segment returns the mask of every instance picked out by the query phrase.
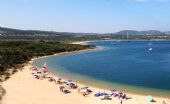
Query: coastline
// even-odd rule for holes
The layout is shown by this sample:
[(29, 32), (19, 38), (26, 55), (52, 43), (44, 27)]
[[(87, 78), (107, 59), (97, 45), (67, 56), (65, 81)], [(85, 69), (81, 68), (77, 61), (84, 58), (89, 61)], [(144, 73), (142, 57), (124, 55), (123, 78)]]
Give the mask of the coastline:
[[(2, 86), (6, 89), (6, 94), (3, 98), (2, 100), (2, 104), (33, 104), (31, 103), (40, 104), (48, 104), (46, 103), (53, 104), (59, 103), (64, 104), (95, 104), (93, 103), (100, 104), (104, 104), (102, 103), (108, 104), (117, 103), (117, 104), (121, 101), (117, 98), (113, 98), (113, 100), (107, 101), (102, 101), (101, 99), (94, 97), (94, 94), (100, 91), (102, 92), (103, 91), (110, 93), (110, 91), (105, 89), (93, 87), (91, 87), (89, 88), (93, 90), (93, 93), (87, 97), (83, 97), (81, 94), (77, 93), (77, 90), (73, 90), (71, 94), (67, 95), (63, 95), (59, 90), (59, 85), (56, 86), (54, 83), (50, 83), (49, 81), (45, 80), (38, 80), (32, 77), (31, 72), (32, 71), (28, 69), (32, 66), (33, 61), (38, 58), (34, 58), (25, 66), (24, 66), (23, 70), (18, 72), (11, 77), (11, 78), (4, 82), (3, 82)], [(149, 102), (146, 98), (146, 96), (135, 94), (127, 93), (128, 98), (129, 97), (131, 97), (133, 98), (125, 101), (123, 101), (127, 104), (152, 104), (152, 102)], [(163, 100), (164, 100), (169, 103), (167, 98), (155, 97), (153, 99), (157, 101), (153, 103), (156, 104), (161, 104)], [(74, 52), (65, 52), (47, 56), (37, 57), (39, 58), (50, 57), (56, 55), (68, 54), (77, 52), (81, 52), (80, 51), (76, 51)], [(83, 51), (95, 50), (102, 49), (102, 47), (97, 47), (96, 49), (92, 49), (82, 50)], [(81, 83), (76, 83), (81, 86), (85, 86), (85, 85)], [(50, 76), (56, 77), (50, 73)], [(78, 43), (81, 44), (85, 42), (80, 42)], [(46, 100), (41, 100), (41, 99), (45, 99)], [(43, 95), (45, 96), (40, 96)], [(31, 101), (29, 100), (32, 99)]]

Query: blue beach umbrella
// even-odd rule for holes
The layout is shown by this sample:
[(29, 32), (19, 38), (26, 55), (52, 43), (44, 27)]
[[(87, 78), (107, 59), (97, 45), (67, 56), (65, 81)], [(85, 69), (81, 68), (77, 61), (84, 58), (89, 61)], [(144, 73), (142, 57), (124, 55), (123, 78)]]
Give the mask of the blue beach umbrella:
[(66, 82), (67, 85), (69, 85), (73, 82)]
[(64, 86), (60, 86), (59, 88), (64, 88)]
[(88, 89), (90, 87), (86, 86), (84, 87), (82, 88), (84, 89)]
[(68, 84), (69, 86), (73, 86), (75, 84), (71, 82), (71, 83)]
[(116, 90), (114, 89), (112, 90), (110, 91), (112, 92), (116, 92)]
[(68, 85), (70, 85), (72, 82), (72, 80), (67, 80), (66, 83)]
[(110, 94), (106, 93), (100, 93), (100, 96), (108, 96)]
[(97, 93), (93, 95), (96, 97), (99, 97), (100, 96), (100, 92)]
[(122, 95), (124, 93), (120, 92), (118, 94)]
[(153, 97), (150, 95), (146, 97), (147, 99), (151, 101), (152, 99), (153, 101)]

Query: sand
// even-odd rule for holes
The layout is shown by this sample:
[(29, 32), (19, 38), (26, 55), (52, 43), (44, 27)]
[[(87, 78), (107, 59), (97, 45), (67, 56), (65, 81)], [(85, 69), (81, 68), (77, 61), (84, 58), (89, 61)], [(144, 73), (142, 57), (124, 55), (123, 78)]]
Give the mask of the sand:
[(91, 41), (75, 41), (77, 42), (72, 42), (69, 44), (76, 44), (87, 45), (88, 42), (93, 42)]
[[(101, 100), (100, 97), (94, 97), (94, 94), (100, 91), (100, 92), (105, 91), (109, 93), (111, 92), (106, 90), (92, 87), (89, 88), (94, 91), (93, 92), (93, 93), (86, 97), (82, 96), (82, 94), (80, 93), (77, 92), (79, 91), (72, 89), (70, 89), (71, 93), (69, 94), (65, 94), (59, 91), (59, 85), (54, 83), (55, 82), (50, 82), (46, 79), (40, 80), (42, 79), (37, 79), (33, 77), (32, 72), (30, 69), (32, 61), (27, 65), (25, 66), (23, 70), (18, 72), (12, 76), (13, 77), (7, 80), (8, 81), (3, 82), (2, 86), (6, 89), (6, 93), (4, 97), (3, 96), (2, 104), (119, 104), (120, 102), (120, 100), (116, 97), (112, 97), (112, 100)], [(151, 104), (154, 102), (149, 102), (146, 98), (146, 96), (130, 94), (127, 94), (128, 97), (132, 97), (132, 98), (127, 100), (123, 100), (123, 104)], [(156, 104), (162, 104), (163, 99), (164, 100), (168, 103), (168, 99), (164, 98), (159, 98), (155, 97), (157, 98), (153, 98), (157, 101), (153, 103)], [(82, 86), (84, 85), (79, 85)]]

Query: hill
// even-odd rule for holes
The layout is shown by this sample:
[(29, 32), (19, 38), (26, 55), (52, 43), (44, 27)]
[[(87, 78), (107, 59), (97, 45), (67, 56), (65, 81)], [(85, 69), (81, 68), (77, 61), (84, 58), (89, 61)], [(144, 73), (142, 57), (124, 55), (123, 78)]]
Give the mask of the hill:
[(99, 35), (96, 33), (80, 33), (66, 32), (62, 32), (48, 31), (34, 30), (25, 30), (17, 29), (2, 27), (0, 27), (0, 34), (7, 36), (8, 34), (8, 36), (11, 35), (15, 36), (16, 35), (17, 36), (18, 35), (22, 36), (20, 35), (25, 36), (35, 36), (33, 35), (38, 36), (53, 36), (68, 35), (75, 36), (90, 35)]
[(124, 31), (120, 31), (115, 34), (120, 35), (127, 35), (125, 34), (132, 35), (165, 35), (165, 33), (157, 30), (151, 30), (143, 31), (129, 30), (122, 30)]

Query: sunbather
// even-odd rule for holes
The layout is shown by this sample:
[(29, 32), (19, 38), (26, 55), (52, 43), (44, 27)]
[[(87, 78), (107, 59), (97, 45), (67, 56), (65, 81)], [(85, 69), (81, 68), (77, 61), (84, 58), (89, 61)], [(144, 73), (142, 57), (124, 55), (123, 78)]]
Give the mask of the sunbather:
[(94, 92), (92, 90), (88, 89), (87, 90), (88, 93)]
[(104, 96), (103, 98), (100, 99), (103, 100), (111, 100), (112, 99), (111, 96), (112, 95), (108, 96)]
[(82, 96), (83, 95), (84, 96), (89, 95), (87, 92), (83, 92)]
[(62, 84), (61, 80), (59, 80), (58, 79), (57, 84)]
[(54, 81), (56, 84), (56, 80), (52, 77), (51, 78), (50, 76), (49, 81), (52, 82)]
[(125, 93), (122, 97), (122, 99), (127, 99), (127, 97)]
[(64, 89), (63, 93), (67, 94), (72, 92), (68, 90), (65, 90)]
[(60, 87), (60, 91), (63, 92), (64, 90), (64, 88)]
[(35, 75), (33, 76), (37, 79), (41, 78), (37, 75)]

